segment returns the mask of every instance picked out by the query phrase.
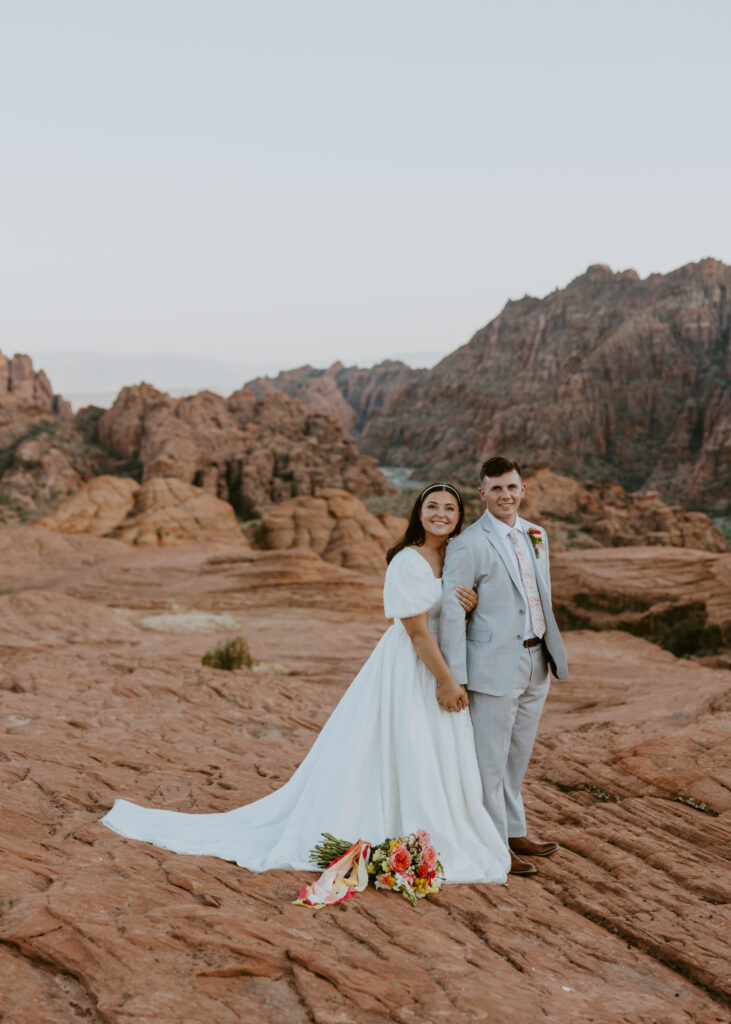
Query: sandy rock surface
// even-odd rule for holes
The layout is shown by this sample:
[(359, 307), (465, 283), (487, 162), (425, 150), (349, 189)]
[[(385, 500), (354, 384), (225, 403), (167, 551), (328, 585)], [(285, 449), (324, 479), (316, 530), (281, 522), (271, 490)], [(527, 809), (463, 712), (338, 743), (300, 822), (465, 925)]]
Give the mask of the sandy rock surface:
[[(308, 550), (258, 552), (189, 544), (141, 550), (113, 540), (29, 528), (0, 530), (0, 554), (12, 591), (0, 597), (0, 786), (4, 825), (0, 832), (0, 984), (3, 1024), (66, 1024), (70, 1022), (191, 1024), (481, 1021), (505, 1024), (720, 1024), (729, 1020), (728, 935), (731, 770), (727, 739), (731, 708), (731, 673), (682, 660), (626, 632), (568, 634), (571, 680), (552, 688), (525, 791), (531, 831), (562, 843), (532, 879), (511, 878), (507, 886), (450, 886), (414, 910), (402, 899), (370, 889), (342, 906), (314, 913), (291, 904), (303, 877), (282, 871), (255, 875), (217, 859), (184, 857), (118, 837), (98, 823), (116, 796), (185, 811), (224, 811), (280, 787), (301, 760), (335, 703), (384, 628), (378, 579), (330, 565)], [(259, 663), (280, 663), (290, 675), (216, 672), (199, 664), (205, 649), (232, 634), (227, 623), (236, 622)], [(144, 629), (142, 618), (199, 615), (210, 633)]]

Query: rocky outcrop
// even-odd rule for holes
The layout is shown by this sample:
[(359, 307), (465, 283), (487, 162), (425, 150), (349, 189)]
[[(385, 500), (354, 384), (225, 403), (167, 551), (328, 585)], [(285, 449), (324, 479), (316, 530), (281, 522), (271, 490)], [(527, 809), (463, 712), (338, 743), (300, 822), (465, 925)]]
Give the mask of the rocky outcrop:
[(66, 438), (73, 433), (71, 407), (61, 396), (54, 393), (46, 374), (41, 370), (35, 371), (28, 355), (17, 354), (9, 359), (0, 352), (0, 522), (16, 522), (33, 518), (79, 486), (82, 476), (74, 459), (68, 456), (67, 445), (53, 443), (56, 435)]
[(116, 539), (139, 546), (163, 546), (191, 541), (220, 543), (238, 546), (248, 546), (230, 505), (194, 486), (174, 478), (154, 478), (141, 485), (130, 479), (103, 475), (92, 479), (64, 501), (54, 512), (38, 521), (38, 526), (64, 533), (84, 533)]
[(633, 547), (624, 549), (559, 552), (551, 555), (554, 608), (560, 625), (565, 628), (622, 629), (661, 643), (680, 655), (731, 647), (731, 553), (722, 554), (668, 547)]
[(135, 504), (135, 497), (141, 486), (131, 478), (120, 478), (108, 475), (102, 475), (89, 481), (60, 503), (53, 512), (37, 521), (37, 525), (64, 533), (84, 533), (99, 537), (110, 536), (132, 511)]
[(521, 514), (548, 527), (552, 550), (579, 548), (653, 545), (690, 548), (714, 552), (725, 552), (728, 547), (724, 536), (703, 512), (689, 512), (679, 505), (667, 506), (655, 492), (628, 494), (621, 486), (609, 482), (583, 485), (577, 481), (542, 468), (526, 480), (526, 498), (521, 508)]
[(43, 370), (35, 371), (31, 358), (23, 354), (17, 354), (9, 359), (0, 351), (0, 404), (10, 401), (48, 411), (56, 415), (71, 415), (71, 405), (59, 395), (54, 394), (51, 384)]
[(370, 513), (363, 503), (346, 491), (334, 489), (324, 489), (315, 496), (294, 498), (269, 508), (262, 517), (262, 542), (265, 548), (280, 550), (296, 548), (309, 548), (333, 564), (360, 571), (382, 573), (385, 569), (385, 552), (404, 532), (407, 521), (390, 515), (381, 519)]
[(260, 377), (247, 383), (245, 387), (261, 398), (278, 390), (297, 398), (309, 409), (330, 414), (338, 418), (346, 431), (357, 438), (369, 421), (392, 410), (408, 385), (418, 379), (421, 372), (399, 361), (386, 360), (370, 368), (346, 367), (339, 361), (324, 370), (307, 365), (288, 371), (282, 371), (274, 378)]
[(208, 391), (177, 400), (145, 384), (123, 389), (112, 407), (99, 418), (98, 441), (120, 458), (140, 460), (144, 480), (159, 476), (174, 477), (196, 485), (230, 503), (242, 518), (256, 518), (267, 506), (297, 495), (309, 495), (326, 486), (342, 487), (360, 496), (385, 493), (388, 485), (372, 459), (361, 456), (354, 443), (347, 438), (339, 422), (327, 414), (310, 412), (298, 400), (277, 392), (260, 399), (245, 389), (225, 399)]
[(112, 533), (111, 537), (139, 546), (155, 545), (164, 546), (184, 542), (205, 541), (237, 546), (248, 546), (230, 504), (192, 485), (174, 478), (153, 478), (142, 484), (135, 495), (134, 508)]
[(655, 274), (641, 280), (633, 270), (614, 274), (607, 266), (593, 266), (565, 288), (540, 299), (529, 297), (507, 304), (502, 313), (462, 347), (407, 386), (387, 412), (369, 420), (362, 433), (360, 447), (384, 464), (408, 465), (469, 480), (486, 456), (506, 452), (524, 463), (529, 470), (545, 465), (580, 480), (615, 480), (628, 490), (656, 489), (664, 500), (695, 509), (725, 511), (731, 499), (731, 348), (731, 267), (709, 258), (665, 275)]
[[(308, 872), (251, 872), (212, 857), (185, 857), (113, 834), (98, 822), (116, 797), (193, 813), (227, 811), (277, 790), (301, 763), (321, 727), (385, 627), (379, 586), (302, 550), (226, 553), (210, 557), (191, 546), (141, 549), (109, 540), (23, 527), (0, 530), (0, 552), (12, 565), (13, 593), (0, 595), (0, 687), (2, 691), (0, 968), (3, 1018), (10, 1024), (126, 1024), (143, 1020), (213, 1024), (326, 1021), (365, 1024), (470, 1021), (565, 1024), (717, 1024), (728, 1019), (729, 788), (729, 673), (672, 655), (627, 632), (569, 632), (566, 638), (572, 677), (551, 687), (524, 789), (530, 832), (560, 842), (560, 851), (538, 863), (538, 875), (499, 886), (448, 885), (413, 911), (403, 899), (370, 888), (353, 900), (315, 914), (291, 904)], [(259, 662), (280, 662), (290, 674), (265, 677), (249, 670), (223, 672), (201, 666), (201, 655), (232, 633), (233, 619)], [(572, 554), (560, 558), (637, 558), (640, 548)], [(141, 617), (165, 615), (167, 630), (144, 628)], [(196, 631), (179, 629), (195, 614), (201, 621)], [(631, 578), (651, 578), (654, 563)], [(646, 557), (666, 556), (668, 549), (652, 548)]]
[(17, 354), (9, 359), (0, 351), (0, 454), (10, 448), (33, 429), (71, 415), (71, 407), (61, 396), (54, 393), (46, 375), (42, 370), (35, 371), (29, 355)]

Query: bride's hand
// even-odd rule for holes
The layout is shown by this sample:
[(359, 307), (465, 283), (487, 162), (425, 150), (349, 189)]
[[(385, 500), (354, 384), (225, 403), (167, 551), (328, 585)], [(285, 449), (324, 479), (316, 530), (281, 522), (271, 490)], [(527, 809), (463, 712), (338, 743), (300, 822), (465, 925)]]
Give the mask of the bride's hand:
[(466, 690), (464, 686), (460, 686), (453, 680), (437, 684), (436, 694), (437, 700), (442, 709), (451, 712), (457, 712), (462, 710), (468, 706), (468, 699)]
[(469, 614), (476, 606), (478, 602), (478, 595), (475, 588), (470, 589), (465, 587), (457, 587), (457, 599), (467, 614)]

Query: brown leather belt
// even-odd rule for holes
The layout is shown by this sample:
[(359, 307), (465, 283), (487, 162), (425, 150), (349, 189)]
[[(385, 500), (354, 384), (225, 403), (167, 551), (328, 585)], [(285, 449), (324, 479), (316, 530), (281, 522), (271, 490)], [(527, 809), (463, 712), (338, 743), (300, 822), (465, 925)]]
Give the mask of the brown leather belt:
[(531, 648), (540, 644), (541, 644), (541, 639), (537, 637), (532, 637), (523, 641), (523, 646), (526, 648)]

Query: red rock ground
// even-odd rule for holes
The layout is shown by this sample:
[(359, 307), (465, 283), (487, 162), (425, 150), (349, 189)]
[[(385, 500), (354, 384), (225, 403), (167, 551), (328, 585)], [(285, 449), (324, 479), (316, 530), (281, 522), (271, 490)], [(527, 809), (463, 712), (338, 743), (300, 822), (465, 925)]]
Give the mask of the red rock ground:
[[(98, 823), (116, 795), (179, 810), (219, 811), (256, 799), (287, 779), (383, 628), (379, 581), (326, 564), (307, 552), (250, 552), (186, 546), (138, 551), (119, 542), (25, 527), (1, 537), (4, 596), (0, 596), (0, 790), (2, 797), (0, 892), (0, 1019), (4, 1024), (316, 1022), (322, 1024), (488, 1021), (503, 1024), (615, 1024), (721, 1024), (731, 1017), (728, 969), (731, 809), (728, 727), (731, 709), (731, 673), (679, 659), (636, 637), (617, 632), (568, 634), (571, 681), (553, 686), (527, 784), (528, 817), (535, 832), (561, 841), (561, 852), (541, 862), (539, 875), (500, 886), (450, 886), (412, 910), (406, 901), (371, 889), (340, 907), (314, 912), (291, 905), (303, 877), (280, 871), (255, 876), (219, 859), (182, 857), (116, 836)], [(258, 660), (286, 664), (290, 676), (201, 668), (201, 653), (232, 629), (184, 617), (194, 611), (235, 619)], [(199, 625), (213, 632), (159, 632), (160, 617), (165, 628)]]

